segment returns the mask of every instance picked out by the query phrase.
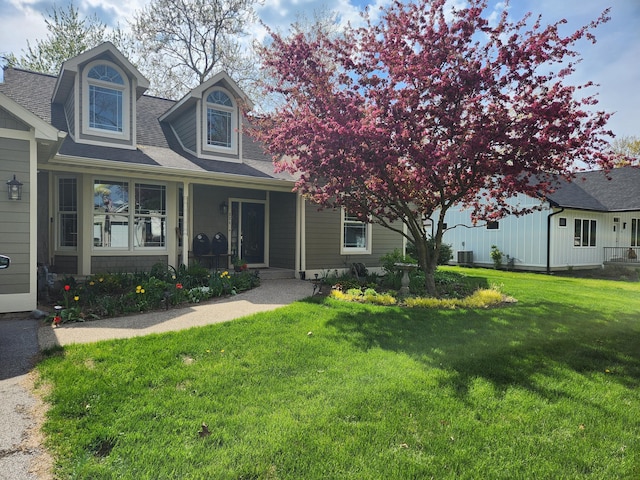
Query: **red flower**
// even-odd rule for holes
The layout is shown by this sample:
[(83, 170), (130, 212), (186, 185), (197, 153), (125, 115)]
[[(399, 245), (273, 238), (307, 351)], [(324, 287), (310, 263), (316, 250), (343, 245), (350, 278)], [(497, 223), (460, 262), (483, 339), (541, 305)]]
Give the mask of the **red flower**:
[(55, 316), (53, 320), (54, 324), (57, 325), (60, 323), (61, 323), (61, 317), (59, 316)]
[(182, 289), (183, 287), (184, 286), (180, 283), (177, 283), (176, 286), (177, 289)]
[(71, 289), (70, 285), (65, 285), (64, 288), (65, 291), (70, 291), (70, 287)]

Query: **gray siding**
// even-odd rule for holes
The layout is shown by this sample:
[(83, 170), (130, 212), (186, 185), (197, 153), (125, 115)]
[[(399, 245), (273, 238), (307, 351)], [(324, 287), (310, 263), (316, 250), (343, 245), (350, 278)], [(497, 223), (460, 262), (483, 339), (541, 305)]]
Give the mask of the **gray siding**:
[(270, 196), (270, 215), (269, 244), (270, 250), (269, 254), (271, 267), (292, 269), (295, 268), (295, 242), (296, 200), (296, 195), (292, 193), (279, 193), (273, 192)]
[(75, 101), (74, 97), (73, 90), (65, 102), (64, 107), (65, 114), (68, 125), (69, 132), (75, 135), (75, 113), (74, 109)]
[(29, 131), (30, 127), (23, 122), (18, 119), (4, 109), (0, 108), (0, 128), (24, 131)]
[(126, 273), (143, 272), (149, 271), (155, 264), (160, 263), (168, 266), (168, 259), (167, 255), (155, 255), (151, 256), (108, 256), (92, 257), (91, 262), (91, 270), (94, 274), (103, 273), (126, 272)]
[(4, 225), (0, 230), (0, 253), (11, 257), (12, 263), (9, 269), (0, 271), (0, 294), (26, 293), (30, 292), (30, 270), (31, 266), (30, 251), (30, 193), (29, 175), (30, 145), (28, 141), (3, 138), (0, 138), (0, 182), (5, 182), (16, 175), (18, 180), (23, 183), (22, 197), (21, 201), (12, 201), (7, 199), (6, 187), (0, 190), (0, 225)]
[(196, 121), (196, 115), (195, 108), (186, 112), (173, 122), (171, 124), (180, 140), (186, 149), (193, 151), (196, 151), (196, 134), (197, 130)]
[(398, 234), (376, 224), (372, 225), (372, 253), (363, 255), (359, 254), (340, 255), (340, 210), (317, 210), (318, 206), (311, 204), (306, 204), (306, 269), (329, 269), (349, 267), (353, 263), (362, 263), (369, 267), (376, 267), (380, 265), (380, 257), (396, 248), (402, 248), (402, 237)]
[(56, 255), (54, 258), (54, 264), (52, 269), (55, 273), (64, 274), (78, 274), (78, 259), (76, 255)]
[[(223, 201), (228, 202), (229, 197), (247, 199), (265, 200), (266, 196), (265, 192), (260, 190), (236, 189), (214, 186), (194, 185), (192, 201), (194, 206), (193, 223), (193, 237), (201, 232), (205, 234), (211, 239), (217, 232), (221, 232), (227, 237), (227, 215), (220, 215), (219, 206)], [(190, 244), (189, 248), (192, 249)]]

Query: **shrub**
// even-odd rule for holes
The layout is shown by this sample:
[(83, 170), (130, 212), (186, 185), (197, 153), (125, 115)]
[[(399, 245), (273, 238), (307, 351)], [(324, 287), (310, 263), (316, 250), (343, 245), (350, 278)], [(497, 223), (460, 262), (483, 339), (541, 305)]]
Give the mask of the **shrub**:
[(462, 299), (456, 298), (449, 298), (417, 297), (407, 298), (404, 303), (408, 307), (435, 308), (444, 308), (448, 309), (465, 308), (486, 308), (504, 303), (505, 299), (502, 293), (495, 289), (478, 289), (471, 295)]
[[(448, 244), (442, 243), (440, 249), (437, 261), (437, 265), (446, 265), (453, 257), (453, 252), (452, 245)], [(407, 255), (416, 258), (418, 257), (417, 252), (415, 245), (411, 242), (409, 242), (406, 249)], [(427, 246), (430, 250), (435, 248), (435, 241), (431, 236), (427, 241)]]
[(390, 306), (390, 305), (394, 305), (398, 302), (395, 297), (389, 293), (379, 293), (372, 289), (367, 289), (363, 292), (360, 288), (352, 288), (345, 291), (334, 289), (332, 290), (330, 296), (333, 298), (344, 301), (367, 303)]
[(500, 269), (502, 265), (502, 262), (503, 254), (496, 245), (492, 245), (491, 247), (490, 256), (494, 264), (495, 269)]

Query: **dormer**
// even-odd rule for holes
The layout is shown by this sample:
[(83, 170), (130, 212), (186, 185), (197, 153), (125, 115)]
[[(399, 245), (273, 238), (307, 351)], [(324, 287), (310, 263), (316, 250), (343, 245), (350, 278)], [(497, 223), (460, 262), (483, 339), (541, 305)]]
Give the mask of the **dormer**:
[(224, 72), (220, 72), (213, 77), (190, 92), (161, 117), (160, 121), (168, 124), (184, 150), (200, 158), (236, 162), (242, 162), (242, 118), (241, 107), (253, 108), (251, 102), (229, 75)]
[(108, 41), (63, 63), (53, 94), (52, 102), (63, 105), (69, 133), (75, 142), (80, 143), (136, 149), (136, 101), (149, 88), (149, 82), (109, 41)]

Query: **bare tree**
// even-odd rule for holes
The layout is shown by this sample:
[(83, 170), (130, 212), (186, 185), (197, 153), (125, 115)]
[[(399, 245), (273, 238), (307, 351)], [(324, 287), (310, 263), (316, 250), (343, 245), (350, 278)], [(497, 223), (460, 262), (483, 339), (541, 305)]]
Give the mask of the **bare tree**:
[(130, 27), (139, 44), (138, 51), (140, 68), (152, 80), (151, 93), (171, 98), (177, 98), (223, 69), (244, 88), (255, 78), (256, 66), (252, 47), (247, 35), (247, 27), (256, 21), (254, 6), (260, 0), (154, 0), (135, 15)]
[(46, 38), (42, 40), (36, 40), (34, 46), (28, 41), (26, 50), (19, 56), (12, 52), (5, 54), (3, 57), (8, 66), (57, 75), (63, 62), (92, 48), (107, 40), (113, 43), (125, 53), (131, 53), (131, 40), (119, 27), (111, 31), (95, 14), (89, 17), (82, 18), (74, 4), (70, 3), (66, 9), (55, 6), (46, 12), (45, 23), (49, 32)]
[(640, 161), (640, 138), (635, 136), (622, 136), (614, 139), (611, 144), (613, 151), (623, 157), (625, 159), (620, 163), (630, 163), (637, 166)]

